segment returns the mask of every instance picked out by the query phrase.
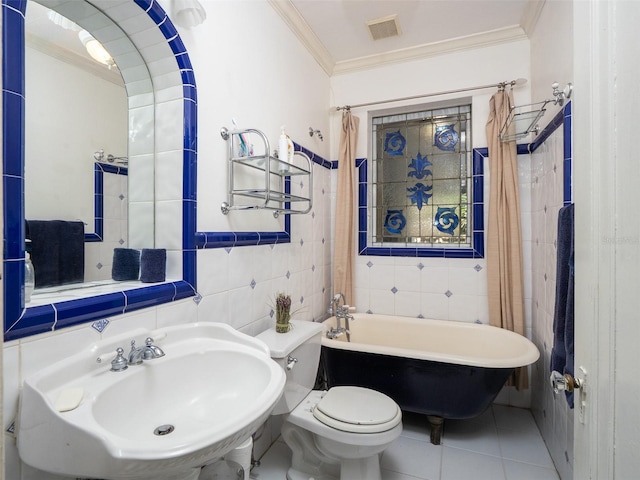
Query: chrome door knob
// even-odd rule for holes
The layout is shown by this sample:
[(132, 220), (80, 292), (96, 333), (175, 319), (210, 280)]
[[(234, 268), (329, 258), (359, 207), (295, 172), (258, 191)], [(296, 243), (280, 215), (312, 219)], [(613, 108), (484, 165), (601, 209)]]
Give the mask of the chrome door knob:
[(563, 391), (572, 392), (581, 387), (581, 382), (568, 373), (564, 374), (557, 371), (552, 371), (550, 378), (550, 383), (552, 387), (555, 395)]

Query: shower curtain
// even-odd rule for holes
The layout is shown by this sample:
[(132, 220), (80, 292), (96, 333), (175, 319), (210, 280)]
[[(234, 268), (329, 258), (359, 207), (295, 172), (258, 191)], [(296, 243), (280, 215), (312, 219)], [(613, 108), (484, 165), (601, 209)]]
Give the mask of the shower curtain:
[[(491, 325), (504, 328), (525, 336), (522, 242), (516, 146), (516, 141), (502, 142), (499, 137), (500, 130), (508, 116), (513, 103), (513, 92), (502, 89), (493, 95), (490, 101), (490, 112), (486, 127), (489, 155), (490, 188), (487, 233), (487, 270), (489, 313)], [(518, 390), (528, 388), (527, 367), (516, 369), (507, 384), (515, 386)]]
[(355, 305), (354, 290), (354, 264), (356, 231), (355, 226), (355, 208), (356, 178), (355, 163), (359, 118), (352, 116), (349, 110), (343, 112), (342, 121), (342, 128), (340, 141), (336, 201), (334, 263), (333, 271), (334, 283), (334, 293), (344, 293), (346, 304)]

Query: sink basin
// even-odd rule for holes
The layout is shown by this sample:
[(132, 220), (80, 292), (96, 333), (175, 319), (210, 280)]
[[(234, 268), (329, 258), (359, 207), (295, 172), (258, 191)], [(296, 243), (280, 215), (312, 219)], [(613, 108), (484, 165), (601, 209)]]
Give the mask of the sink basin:
[[(227, 325), (214, 323), (196, 323), (148, 332), (141, 329), (94, 344), (85, 350), (46, 368), (25, 380), (22, 392), (17, 436), (19, 454), (24, 462), (38, 469), (61, 475), (110, 479), (176, 479), (196, 478), (199, 467), (211, 462), (243, 443), (268, 417), (283, 391), (285, 380), (284, 372), (270, 357), (268, 347), (258, 340), (240, 333)], [(109, 371), (117, 347), (126, 348), (133, 338), (141, 346), (148, 335), (157, 340), (153, 342), (164, 350), (166, 356), (149, 360), (120, 372)], [(104, 362), (98, 364), (95, 358), (111, 351)]]

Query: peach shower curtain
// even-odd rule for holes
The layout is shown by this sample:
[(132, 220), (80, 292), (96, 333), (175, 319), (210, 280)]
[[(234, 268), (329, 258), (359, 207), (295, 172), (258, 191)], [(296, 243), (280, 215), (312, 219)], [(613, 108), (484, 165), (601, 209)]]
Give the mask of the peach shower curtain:
[(333, 275), (334, 279), (334, 293), (343, 293), (347, 304), (355, 305), (354, 290), (354, 263), (356, 236), (355, 219), (356, 181), (355, 160), (359, 122), (359, 118), (351, 116), (351, 112), (348, 110), (343, 112), (339, 154), (336, 200), (334, 259)]
[[(490, 325), (504, 328), (525, 336), (522, 242), (516, 149), (516, 141), (502, 142), (499, 137), (500, 130), (508, 116), (513, 103), (513, 92), (501, 89), (491, 97), (489, 118), (486, 125), (486, 132), (488, 141), (490, 182), (489, 211), (487, 231), (487, 273)], [(520, 390), (528, 387), (527, 368), (517, 368), (508, 383)]]

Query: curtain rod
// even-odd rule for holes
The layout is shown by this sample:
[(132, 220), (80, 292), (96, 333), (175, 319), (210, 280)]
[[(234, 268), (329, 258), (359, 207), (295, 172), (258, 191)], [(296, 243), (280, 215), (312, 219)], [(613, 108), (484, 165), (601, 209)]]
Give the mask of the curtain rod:
[(444, 95), (482, 89), (493, 88), (503, 89), (508, 85), (513, 86), (517, 85), (518, 86), (525, 84), (527, 80), (523, 78), (519, 78), (508, 82), (503, 82), (481, 86), (471, 87), (433, 93), (411, 96), (387, 100), (370, 102), (352, 105), (348, 105), (335, 107), (337, 111), (344, 110), (348, 111), (354, 108), (402, 101), (411, 100), (428, 97)]

